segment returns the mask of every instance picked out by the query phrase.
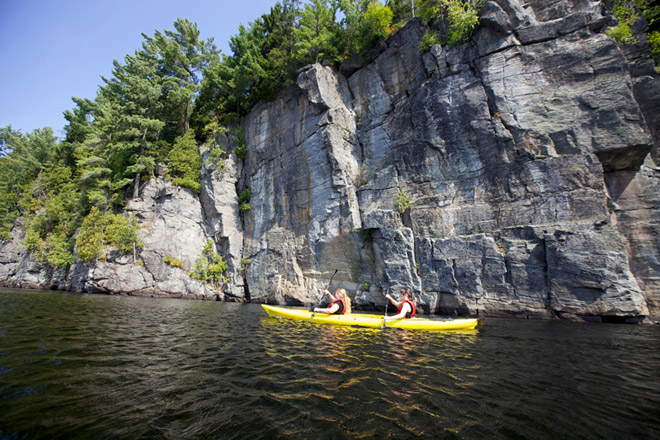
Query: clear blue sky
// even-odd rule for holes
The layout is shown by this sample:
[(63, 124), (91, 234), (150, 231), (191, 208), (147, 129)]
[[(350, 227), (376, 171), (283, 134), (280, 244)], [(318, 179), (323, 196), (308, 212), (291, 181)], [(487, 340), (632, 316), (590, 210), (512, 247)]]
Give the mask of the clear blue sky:
[(124, 56), (140, 48), (143, 40), (141, 32), (152, 36), (155, 30), (173, 29), (173, 23), (179, 16), (197, 23), (203, 39), (213, 37), (216, 45), (226, 54), (231, 54), (227, 44), (231, 36), (237, 33), (239, 24), (246, 25), (270, 10), (277, 0), (51, 0), (0, 0), (0, 127), (11, 125), (13, 129), (26, 133), (50, 125), (57, 136), (61, 136), (65, 121), (61, 112), (74, 107), (71, 96), (94, 99), (102, 76), (110, 77), (114, 58), (123, 62)]

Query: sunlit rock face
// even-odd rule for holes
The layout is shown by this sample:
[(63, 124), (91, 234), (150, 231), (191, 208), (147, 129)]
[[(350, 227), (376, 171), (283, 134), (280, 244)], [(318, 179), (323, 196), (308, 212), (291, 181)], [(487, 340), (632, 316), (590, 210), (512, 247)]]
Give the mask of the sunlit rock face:
[[(250, 151), (242, 178), (252, 192), (252, 210), (245, 214), (245, 255), (253, 261), (245, 276), (254, 301), (310, 303), (337, 268), (333, 286), (349, 289), (355, 303), (364, 307), (383, 307), (383, 295), (409, 286), (417, 293), (422, 310), (431, 312), (574, 317), (642, 316), (658, 314), (657, 190), (658, 174), (651, 158), (655, 126), (649, 126), (646, 115), (658, 105), (640, 105), (627, 55), (602, 32), (607, 19), (599, 1), (502, 1), (488, 3), (481, 12), (481, 26), (471, 43), (455, 48), (434, 47), (422, 56), (416, 47), (424, 31), (415, 20), (387, 41), (387, 49), (372, 62), (347, 78), (334, 69), (316, 64), (301, 72), (296, 86), (280, 94), (277, 100), (259, 105), (243, 122)], [(402, 194), (410, 199), (408, 209), (396, 209)], [(643, 82), (658, 87), (653, 74)], [(623, 188), (628, 181), (635, 181), (634, 188)], [(640, 213), (634, 203), (644, 204)]]
[[(212, 287), (190, 277), (189, 273), (211, 235), (198, 197), (189, 190), (174, 186), (161, 177), (149, 181), (141, 190), (140, 199), (130, 201), (126, 207), (126, 214), (135, 216), (140, 225), (139, 233), (144, 246), (143, 250), (139, 253), (139, 261), (134, 261), (132, 255), (124, 256), (111, 252), (105, 260), (91, 264), (80, 263), (74, 264), (69, 281), (71, 290), (77, 291), (115, 293), (145, 296), (179, 297), (201, 299), (221, 299), (225, 296)], [(177, 258), (183, 267), (174, 267), (166, 262), (166, 257)]]
[[(127, 214), (137, 215), (144, 244), (137, 266), (130, 257), (110, 256), (107, 261), (92, 265), (74, 264), (67, 274), (53, 273), (33, 263), (19, 250), (20, 237), (0, 248), (3, 274), (16, 282), (76, 290), (294, 304), (315, 304), (334, 273), (330, 289), (346, 288), (357, 308), (384, 308), (384, 295), (408, 286), (416, 293), (419, 310), (427, 312), (600, 320), (660, 320), (660, 170), (660, 82), (645, 44), (621, 47), (603, 33), (610, 18), (598, 0), (500, 0), (487, 2), (480, 11), (480, 25), (468, 43), (454, 48), (435, 46), (422, 55), (417, 47), (426, 29), (414, 19), (387, 41), (382, 52), (361, 69), (338, 69), (318, 64), (301, 69), (296, 84), (279, 93), (273, 101), (260, 103), (241, 122), (248, 153), (245, 161), (230, 153), (223, 167), (214, 166), (205, 151), (200, 196), (172, 186), (160, 177), (144, 186), (141, 199), (128, 203)], [(187, 274), (209, 239), (228, 264), (225, 282), (216, 288), (191, 279)], [(249, 209), (239, 209), (239, 194), (250, 189)], [(167, 255), (181, 259), (182, 270), (164, 262)], [(232, 136), (224, 136), (220, 142), (231, 148)]]

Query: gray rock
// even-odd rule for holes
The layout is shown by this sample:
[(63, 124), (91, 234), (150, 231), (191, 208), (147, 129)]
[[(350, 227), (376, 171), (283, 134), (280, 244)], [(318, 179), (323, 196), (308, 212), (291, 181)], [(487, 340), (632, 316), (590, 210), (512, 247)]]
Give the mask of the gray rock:
[[(357, 308), (383, 309), (384, 295), (408, 286), (416, 292), (420, 311), (453, 314), (477, 314), (604, 321), (615, 315), (634, 323), (660, 320), (660, 237), (658, 151), (660, 78), (648, 61), (646, 42), (624, 49), (604, 34), (609, 18), (597, 0), (495, 0), (481, 9), (480, 25), (470, 42), (453, 48), (436, 46), (423, 56), (417, 48), (426, 28), (414, 19), (381, 46), (367, 66), (338, 69), (317, 64), (301, 69), (296, 85), (280, 92), (271, 102), (261, 102), (241, 121), (249, 154), (244, 163), (231, 154), (222, 173), (205, 156), (200, 197), (157, 178), (147, 183), (141, 200), (128, 203), (127, 212), (138, 216), (145, 247), (141, 254), (144, 266), (117, 255), (95, 265), (75, 264), (65, 278), (73, 290), (296, 304), (314, 304), (336, 270), (331, 289), (346, 287)], [(188, 271), (210, 237), (228, 262), (230, 282), (219, 292), (164, 263), (165, 256), (178, 257)], [(37, 284), (64, 277), (46, 273), (19, 252), (18, 241), (0, 247), (1, 275)], [(239, 212), (237, 197), (243, 189), (251, 189), (250, 210)], [(410, 200), (405, 210), (398, 203), (403, 195)]]

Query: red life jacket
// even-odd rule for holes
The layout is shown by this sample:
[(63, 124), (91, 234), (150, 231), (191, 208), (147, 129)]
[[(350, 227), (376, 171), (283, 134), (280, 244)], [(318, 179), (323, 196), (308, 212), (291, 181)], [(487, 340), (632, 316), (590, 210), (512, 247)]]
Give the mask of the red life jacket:
[(339, 306), (339, 310), (334, 314), (344, 314), (346, 310), (346, 306), (344, 300), (340, 298), (337, 298), (328, 305), (327, 309), (331, 308), (336, 302)]
[(402, 311), (403, 307), (406, 303), (410, 304), (411, 310), (411, 312), (407, 313), (405, 317), (406, 318), (412, 318), (415, 316), (416, 312), (416, 307), (415, 303), (409, 300), (406, 300), (402, 301), (400, 306), (398, 310), (398, 314)]

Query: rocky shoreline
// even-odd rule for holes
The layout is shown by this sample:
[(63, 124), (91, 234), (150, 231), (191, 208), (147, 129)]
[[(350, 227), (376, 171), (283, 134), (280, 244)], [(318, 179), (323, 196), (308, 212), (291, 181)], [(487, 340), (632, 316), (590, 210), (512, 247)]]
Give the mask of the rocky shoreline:
[[(137, 216), (144, 245), (137, 263), (130, 257), (109, 253), (107, 260), (91, 264), (76, 262), (66, 271), (53, 271), (36, 263), (23, 253), (21, 219), (13, 230), (13, 241), (0, 244), (0, 279), (5, 286), (280, 304), (312, 304), (337, 268), (333, 288), (347, 288), (357, 309), (380, 308), (384, 294), (409, 286), (417, 293), (421, 310), (427, 313), (573, 319), (610, 322), (660, 322), (660, 154), (660, 81), (644, 43), (623, 48), (603, 33), (611, 19), (599, 1), (554, 1), (552, 9), (543, 1), (500, 0), (487, 3), (481, 11), (480, 27), (470, 43), (450, 49), (436, 46), (423, 55), (417, 47), (425, 29), (414, 19), (392, 37), (371, 63), (352, 73), (315, 63), (301, 71), (296, 85), (280, 92), (272, 102), (258, 104), (241, 122), (248, 151), (246, 160), (230, 155), (221, 170), (204, 159), (201, 196), (172, 185), (161, 175), (144, 184), (141, 199), (128, 202), (125, 213)], [(228, 263), (227, 282), (218, 289), (190, 278), (188, 272), (209, 237)], [(239, 193), (250, 189), (249, 210), (239, 210)], [(168, 256), (180, 259), (183, 268), (171, 267), (163, 261)], [(231, 146), (233, 139), (224, 136), (220, 144)]]

